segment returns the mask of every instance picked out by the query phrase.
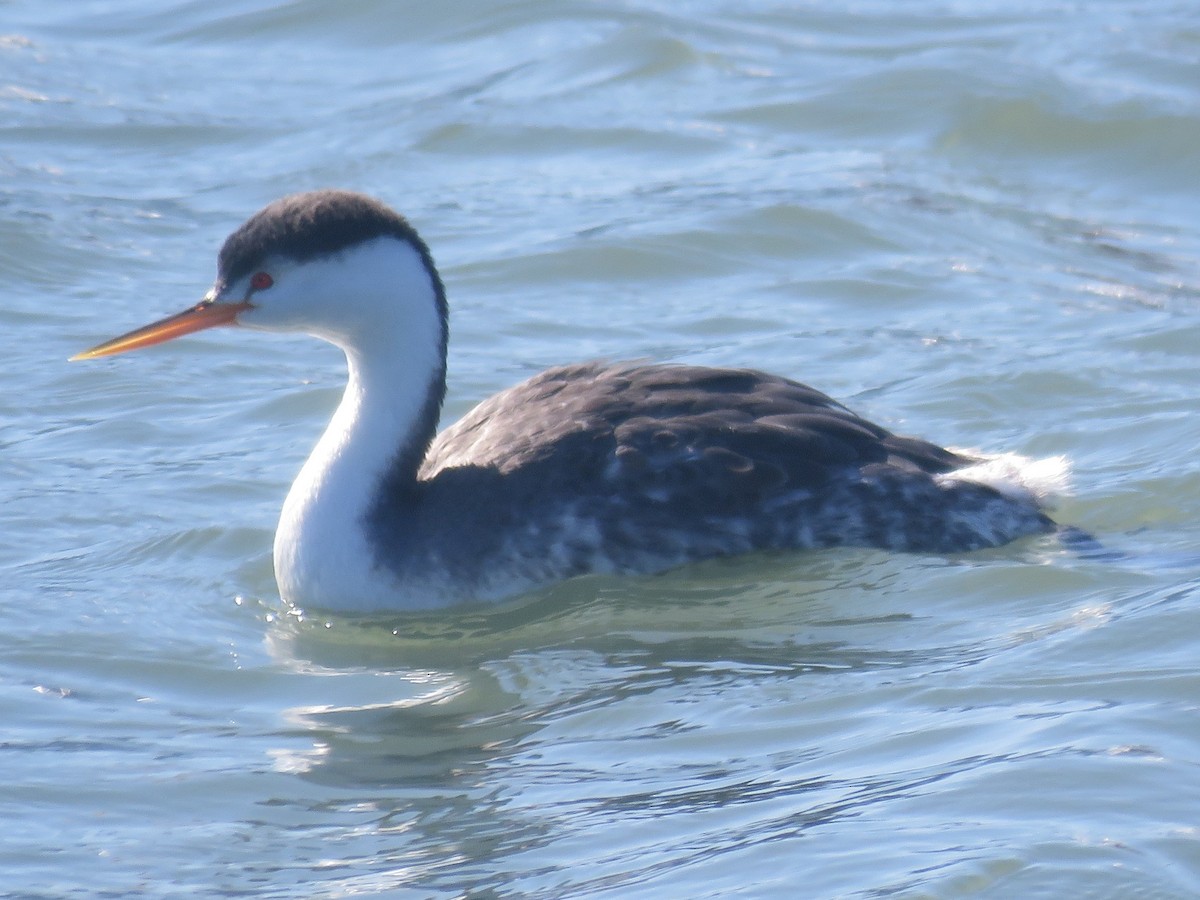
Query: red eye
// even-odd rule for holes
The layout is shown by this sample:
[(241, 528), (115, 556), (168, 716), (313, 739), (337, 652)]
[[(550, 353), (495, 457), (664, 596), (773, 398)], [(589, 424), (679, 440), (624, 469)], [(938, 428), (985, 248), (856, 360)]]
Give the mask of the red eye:
[(272, 276), (266, 272), (261, 271), (256, 273), (251, 277), (250, 286), (254, 291), (269, 289), (274, 283)]

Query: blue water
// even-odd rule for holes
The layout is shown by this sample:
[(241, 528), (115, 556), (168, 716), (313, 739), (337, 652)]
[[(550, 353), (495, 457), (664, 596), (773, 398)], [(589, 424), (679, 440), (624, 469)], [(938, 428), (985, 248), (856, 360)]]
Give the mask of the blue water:
[[(0, 431), (3, 501), (0, 505), (0, 892), (13, 896), (494, 897), (1192, 897), (1200, 895), (1200, 527), (1196, 377), (1200, 343), (1200, 12), (1187, 3), (672, 3), (464, 3), (16, 2), (0, 5)], [(725, 560), (650, 579), (581, 579), (501, 610), (365, 621), (289, 611), (276, 594), (269, 553), (278, 506), (338, 397), (344, 370), (337, 351), (313, 341), (220, 330), (110, 361), (67, 365), (69, 354), (197, 301), (209, 285), (224, 234), (281, 193), (328, 185), (367, 190), (405, 212), (433, 247), (453, 309), (449, 422), (491, 393), (551, 364), (600, 356), (757, 366), (814, 384), (884, 425), (951, 445), (1070, 459), (1075, 483), (1054, 514), (1098, 536), (1109, 555), (1078, 554), (1047, 537), (963, 557), (898, 556), (859, 550)]]

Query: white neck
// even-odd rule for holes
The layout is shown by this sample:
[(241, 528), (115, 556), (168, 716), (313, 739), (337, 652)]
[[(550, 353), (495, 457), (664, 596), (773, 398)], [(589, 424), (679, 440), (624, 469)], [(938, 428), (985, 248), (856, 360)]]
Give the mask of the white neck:
[[(380, 569), (366, 533), (367, 520), (382, 483), (405, 448), (424, 449), (427, 410), (431, 391), (440, 392), (444, 378), (443, 327), (430, 280), (423, 268), (414, 278), (414, 259), (401, 259), (401, 271), (389, 271), (385, 295), (370, 313), (369, 327), (346, 333), (308, 325), (304, 328), (341, 346), (347, 357), (349, 383), (329, 425), (292, 486), (283, 507), (274, 546), (276, 576), (282, 597), (289, 603), (335, 609), (363, 609), (395, 606), (400, 586), (388, 569)], [(381, 270), (353, 250), (340, 268), (369, 275), (364, 278), (335, 277), (339, 292), (354, 290), (381, 292), (376, 282)], [(384, 268), (395, 269), (397, 260), (390, 258)], [(411, 248), (388, 241), (393, 258), (395, 247)]]

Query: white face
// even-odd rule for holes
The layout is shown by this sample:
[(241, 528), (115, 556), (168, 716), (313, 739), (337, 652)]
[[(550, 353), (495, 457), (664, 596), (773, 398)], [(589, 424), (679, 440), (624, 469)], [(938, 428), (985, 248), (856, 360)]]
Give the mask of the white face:
[(139, 328), (76, 355), (73, 359), (97, 358), (162, 343), (210, 327), (235, 324), (257, 330), (307, 333), (334, 343), (354, 358), (400, 356), (427, 364), (429, 372), (444, 371), (445, 327), (443, 304), (439, 302), (435, 273), (411, 242), (386, 236), (305, 262), (279, 257), (265, 260), (260, 267), (233, 283), (209, 292), (204, 301), (177, 314)]
[(228, 302), (249, 301), (250, 307), (238, 315), (237, 323), (250, 329), (307, 333), (346, 348), (371, 343), (374, 336), (398, 321), (415, 325), (438, 315), (434, 284), (418, 251), (406, 242), (385, 236), (331, 255), (300, 263), (284, 257), (270, 258), (248, 276), (227, 286), (218, 300)]

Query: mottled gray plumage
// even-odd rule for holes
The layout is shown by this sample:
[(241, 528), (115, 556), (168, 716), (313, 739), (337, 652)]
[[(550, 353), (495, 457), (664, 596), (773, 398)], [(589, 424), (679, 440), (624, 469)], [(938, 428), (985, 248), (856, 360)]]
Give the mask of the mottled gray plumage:
[(380, 564), (401, 567), (399, 574), (420, 579), (420, 569), (445, 569), (453, 580), (485, 593), (498, 575), (532, 585), (590, 572), (653, 572), (690, 561), (757, 550), (858, 545), (904, 551), (953, 552), (977, 549), (1055, 528), (1032, 499), (1013, 499), (986, 485), (936, 478), (977, 461), (918, 439), (897, 436), (865, 420), (809, 386), (759, 372), (683, 366), (591, 363), (550, 369), (487, 400), (435, 439), (418, 472), (392, 472), (374, 510), (372, 531)]

